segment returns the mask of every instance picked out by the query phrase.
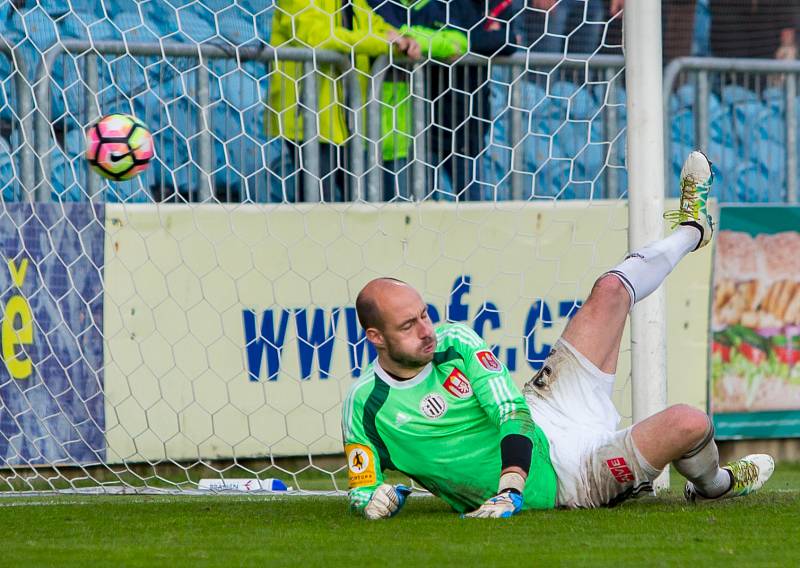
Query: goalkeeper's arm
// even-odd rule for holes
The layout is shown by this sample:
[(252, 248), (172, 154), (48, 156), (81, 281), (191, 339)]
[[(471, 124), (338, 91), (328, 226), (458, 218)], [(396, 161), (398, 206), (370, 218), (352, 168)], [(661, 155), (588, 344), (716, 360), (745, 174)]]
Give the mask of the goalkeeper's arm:
[[(348, 466), (349, 499), (351, 509), (369, 519), (374, 520), (391, 517), (399, 512), (411, 490), (403, 485), (392, 485), (384, 482), (380, 456), (375, 447), (365, 434), (360, 416), (362, 412), (354, 412), (352, 416), (348, 414), (343, 419), (343, 437), (345, 441), (344, 448)], [(345, 404), (350, 402), (349, 397)]]
[(404, 504), (407, 496), (411, 493), (411, 489), (403, 485), (394, 485), (384, 482), (382, 472), (378, 463), (377, 455), (367, 443), (361, 444), (354, 444), (350, 443), (345, 445), (348, 462), (349, 484), (350, 489), (348, 494), (351, 510), (360, 514), (366, 518), (373, 520), (387, 518), (396, 515)]
[(496, 425), (500, 433), (501, 468), (497, 494), (489, 499), (477, 510), (465, 516), (492, 517), (508, 517), (521, 510), (526, 479), (530, 469), (535, 427), (526, 402), (519, 390), (513, 382), (506, 368), (499, 362), (483, 340), (472, 329), (457, 324), (465, 341), (459, 348), (466, 365), (466, 374), (471, 380), (476, 397), (492, 423)]
[(481, 507), (465, 516), (472, 518), (488, 518), (509, 517), (521, 510), (523, 503), (523, 495), (528, 473), (530, 468), (532, 449), (532, 442), (528, 437), (518, 434), (508, 434), (501, 440), (501, 453), (502, 467), (497, 494), (486, 501)]

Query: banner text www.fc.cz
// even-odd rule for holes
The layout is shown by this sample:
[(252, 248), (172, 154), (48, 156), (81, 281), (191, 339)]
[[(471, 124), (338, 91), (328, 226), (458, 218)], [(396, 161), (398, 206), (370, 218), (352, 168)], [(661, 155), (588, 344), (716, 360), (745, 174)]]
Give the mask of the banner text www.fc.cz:
[[(366, 339), (364, 331), (358, 322), (355, 306), (329, 308), (281, 308), (264, 310), (260, 316), (253, 310), (243, 310), (243, 326), (248, 376), (251, 381), (260, 381), (266, 355), (266, 380), (277, 380), (280, 372), (283, 350), (286, 343), (289, 320), (294, 320), (299, 361), (300, 378), (306, 380), (312, 378), (313, 362), (316, 353), (320, 380), (329, 378), (338, 326), (345, 325), (350, 372), (353, 378), (359, 377), (361, 372), (377, 354)], [(537, 327), (552, 328), (554, 312), (560, 318), (572, 318), (582, 303), (577, 298), (550, 302), (540, 299), (530, 305), (521, 336), (524, 342), (524, 359), (533, 371), (540, 369), (552, 345), (535, 340)], [(448, 322), (470, 322), (468, 304), (464, 298), (470, 293), (472, 279), (470, 275), (462, 275), (454, 281), (444, 313)], [(502, 316), (495, 302), (487, 301), (482, 303), (472, 321), (472, 328), (482, 337), (487, 329), (498, 330), (502, 328)], [(518, 368), (518, 350), (515, 346), (503, 349), (498, 345), (492, 345), (492, 350), (505, 364), (511, 372)], [(440, 309), (428, 303), (429, 316), (434, 323), (442, 321)]]

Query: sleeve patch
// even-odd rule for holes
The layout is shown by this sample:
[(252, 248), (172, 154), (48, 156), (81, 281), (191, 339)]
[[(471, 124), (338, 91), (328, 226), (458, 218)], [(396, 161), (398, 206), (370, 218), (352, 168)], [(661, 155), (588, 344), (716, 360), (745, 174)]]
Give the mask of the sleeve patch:
[(476, 351), (475, 355), (481, 365), (487, 370), (491, 372), (500, 372), (504, 369), (502, 365), (491, 351), (487, 350)]
[(448, 392), (458, 398), (465, 399), (471, 397), (473, 394), (473, 390), (471, 385), (464, 373), (457, 368), (454, 368), (444, 383), (443, 386)]
[(374, 454), (370, 448), (364, 445), (358, 444), (345, 444), (345, 453), (347, 457), (348, 465), (349, 486), (351, 489), (361, 487), (374, 485), (377, 481), (375, 466)]

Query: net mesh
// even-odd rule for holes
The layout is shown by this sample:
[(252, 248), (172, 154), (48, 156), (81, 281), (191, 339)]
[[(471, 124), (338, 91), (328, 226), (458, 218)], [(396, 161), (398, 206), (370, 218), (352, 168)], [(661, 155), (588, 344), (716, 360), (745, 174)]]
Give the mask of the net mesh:
[[(253, 0), (52, 2), (0, 1), (0, 164), (3, 198), (2, 342), (5, 371), (0, 373), (0, 475), (3, 491), (71, 490), (99, 486), (103, 491), (194, 490), (201, 478), (278, 478), (301, 490), (346, 490), (340, 428), (341, 400), (373, 356), (352, 304), (361, 286), (373, 277), (392, 274), (420, 288), (436, 321), (466, 322), (483, 336), (520, 385), (535, 370), (600, 273), (625, 251), (624, 88), (618, 14), (609, 14), (602, 2), (567, 2), (544, 8), (515, 2), (405, 3)], [(90, 171), (84, 155), (86, 128), (110, 113), (134, 114), (153, 134), (155, 157), (145, 173), (129, 181), (111, 182)], [(409, 25), (426, 52), (415, 62), (390, 49), (374, 11), (398, 29)], [(629, 415), (628, 369), (623, 365), (615, 397), (623, 414)]]

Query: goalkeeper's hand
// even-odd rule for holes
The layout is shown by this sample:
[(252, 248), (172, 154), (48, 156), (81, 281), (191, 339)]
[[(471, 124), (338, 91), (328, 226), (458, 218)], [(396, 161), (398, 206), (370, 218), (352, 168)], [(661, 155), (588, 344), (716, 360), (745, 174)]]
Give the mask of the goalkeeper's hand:
[(511, 489), (506, 489), (484, 502), (482, 506), (473, 512), (463, 515), (464, 518), (507, 518), (517, 513), (521, 510), (523, 503), (523, 497), (517, 490)]
[(411, 488), (403, 485), (394, 485), (384, 483), (377, 488), (363, 511), (364, 515), (367, 519), (374, 520), (388, 518), (397, 514), (404, 504), (408, 496), (411, 492)]

